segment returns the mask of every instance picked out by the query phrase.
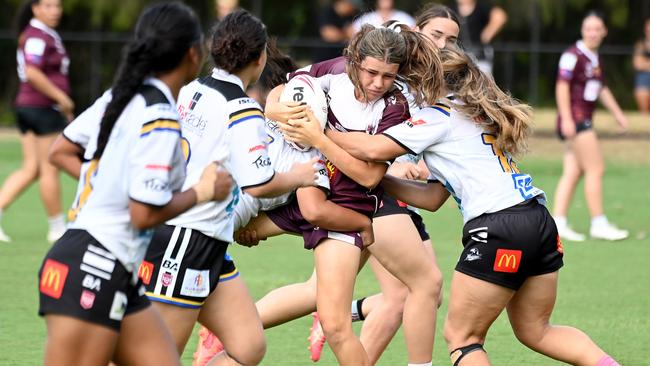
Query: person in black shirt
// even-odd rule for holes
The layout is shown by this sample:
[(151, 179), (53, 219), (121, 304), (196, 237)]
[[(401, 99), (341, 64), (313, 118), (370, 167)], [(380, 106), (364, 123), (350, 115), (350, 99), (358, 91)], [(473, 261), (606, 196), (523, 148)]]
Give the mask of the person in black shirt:
[(461, 42), (466, 51), (475, 57), (480, 70), (491, 75), (492, 73), (493, 48), (489, 45), (493, 39), (498, 33), (507, 21), (507, 14), (502, 8), (492, 5), (490, 1), (466, 0), (456, 0), (456, 4), (452, 8), (461, 17)]
[(331, 4), (322, 9), (319, 15), (319, 33), (323, 41), (332, 45), (329, 47), (321, 47), (316, 49), (314, 53), (314, 61), (317, 62), (341, 56), (344, 45), (351, 37), (353, 33), (351, 26), (354, 19), (357, 15), (361, 4), (361, 0), (334, 0)]

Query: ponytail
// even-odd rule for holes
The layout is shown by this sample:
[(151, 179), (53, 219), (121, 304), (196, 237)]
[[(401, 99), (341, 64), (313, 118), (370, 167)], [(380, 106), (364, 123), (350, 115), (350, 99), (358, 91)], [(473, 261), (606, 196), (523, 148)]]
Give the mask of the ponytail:
[(455, 47), (440, 49), (446, 89), (459, 99), (461, 103), (455, 103), (454, 108), (465, 114), (479, 124), (496, 137), (496, 147), (516, 157), (527, 151), (527, 139), (532, 132), (532, 108), (514, 98), (500, 89), (491, 77), (481, 72), (467, 54)]
[(137, 22), (134, 39), (125, 48), (122, 59), (111, 90), (112, 98), (108, 104), (102, 119), (94, 159), (101, 158), (115, 123), (127, 105), (135, 95), (139, 87), (147, 77), (154, 73), (164, 73), (172, 70), (180, 64), (188, 49), (201, 41), (202, 33), (197, 17), (189, 7), (179, 2), (170, 2), (152, 6), (144, 11)]
[(18, 37), (21, 34), (27, 26), (34, 15), (32, 11), (32, 6), (38, 4), (41, 0), (25, 0), (21, 5), (19, 9), (15, 18), (14, 25), (14, 29)]

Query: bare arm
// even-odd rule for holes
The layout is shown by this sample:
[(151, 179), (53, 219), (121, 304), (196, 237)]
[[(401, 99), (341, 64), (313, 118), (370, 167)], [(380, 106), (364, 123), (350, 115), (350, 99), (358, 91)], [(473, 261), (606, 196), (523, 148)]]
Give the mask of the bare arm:
[(507, 21), (507, 14), (502, 8), (494, 6), (491, 10), (488, 24), (486, 26), (481, 33), (481, 39), (482, 43), (487, 44), (491, 42), (494, 37), (495, 37), (505, 24)]
[(25, 72), (28, 82), (38, 91), (49, 98), (53, 100), (58, 104), (61, 111), (69, 121), (73, 119), (74, 103), (66, 93), (49, 80), (47, 76), (38, 68), (33, 66), (27, 65), (25, 68)]
[(636, 71), (641, 71), (650, 72), (650, 58), (644, 57), (643, 54), (643, 42), (638, 42), (635, 46), (635, 50), (633, 58), (633, 66)]
[(571, 113), (570, 90), (570, 83), (564, 80), (558, 80), (556, 83), (556, 101), (561, 122), (561, 130), (564, 137), (571, 138), (575, 135), (575, 124)]
[(625, 131), (628, 126), (628, 121), (612, 93), (610, 89), (605, 85), (600, 92), (600, 100), (605, 107), (612, 113), (615, 119), (619, 125), (621, 130)]
[(262, 198), (275, 197), (294, 190), (300, 187), (314, 186), (318, 178), (318, 171), (315, 165), (319, 158), (313, 158), (309, 161), (304, 163), (295, 163), (290, 171), (283, 173), (276, 173), (270, 181), (262, 185), (252, 187), (244, 188), (243, 191), (257, 198)]
[(370, 228), (372, 224), (370, 218), (353, 210), (338, 205), (328, 200), (325, 194), (321, 189), (314, 187), (299, 188), (296, 193), (299, 206), (303, 217), (313, 225), (329, 230), (338, 231), (359, 231)]
[(337, 27), (333, 25), (325, 25), (320, 27), (319, 32), (322, 39), (330, 43), (345, 42), (347, 38), (347, 34), (343, 31)]
[(390, 176), (385, 176), (382, 180), (382, 185), (386, 192), (393, 197), (410, 205), (431, 211), (435, 211), (441, 207), (451, 194), (439, 183), (427, 183), (397, 178)]
[(138, 229), (142, 230), (154, 227), (186, 211), (195, 205), (213, 200), (223, 200), (230, 194), (232, 185), (232, 180), (228, 172), (217, 168), (216, 164), (210, 164), (203, 172), (199, 181), (192, 187), (186, 191), (173, 193), (171, 200), (165, 206), (156, 206), (134, 200), (130, 200), (129, 205), (129, 211), (132, 224)]
[(63, 134), (60, 134), (53, 143), (49, 152), (49, 162), (53, 165), (64, 171), (72, 177), (78, 180), (79, 178), (82, 162), (82, 158), (84, 151), (82, 147), (68, 140)]
[(349, 132), (345, 133), (333, 130), (327, 130), (326, 135), (334, 142), (352, 155), (362, 160), (375, 161), (387, 161), (407, 153), (404, 148), (391, 139), (384, 135), (371, 135), (361, 132)]

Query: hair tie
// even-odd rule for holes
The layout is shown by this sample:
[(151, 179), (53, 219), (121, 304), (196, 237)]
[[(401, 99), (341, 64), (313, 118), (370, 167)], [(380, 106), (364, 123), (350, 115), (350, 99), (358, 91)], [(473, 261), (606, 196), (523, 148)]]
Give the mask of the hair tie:
[(401, 26), (404, 26), (409, 27), (408, 25), (404, 23), (399, 21), (393, 20), (394, 21), (390, 21), (389, 20), (390, 24), (384, 27), (397, 33), (401, 33)]

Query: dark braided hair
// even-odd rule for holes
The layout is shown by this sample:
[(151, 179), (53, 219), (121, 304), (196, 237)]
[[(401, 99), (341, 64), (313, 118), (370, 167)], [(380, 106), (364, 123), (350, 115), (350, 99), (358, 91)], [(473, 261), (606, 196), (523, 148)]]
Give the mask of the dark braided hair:
[(237, 10), (223, 18), (215, 27), (213, 33), (211, 49), (211, 54), (214, 64), (219, 68), (227, 71), (232, 74), (242, 70), (249, 64), (259, 58), (265, 49), (268, 38), (265, 25), (257, 18), (244, 10)]
[(21, 5), (19, 9), (15, 18), (14, 28), (16, 35), (20, 35), (33, 17), (34, 17), (32, 10), (32, 6), (40, 3), (40, 0), (25, 0)]
[(123, 110), (133, 97), (146, 77), (154, 73), (171, 71), (179, 65), (189, 48), (201, 42), (202, 36), (201, 26), (193, 10), (180, 2), (169, 2), (155, 5), (145, 9), (138, 19), (133, 40), (125, 47), (120, 65), (112, 86), (112, 98), (108, 105), (102, 118), (94, 159), (99, 159), (103, 153), (113, 127)]

